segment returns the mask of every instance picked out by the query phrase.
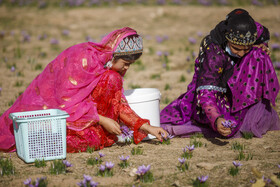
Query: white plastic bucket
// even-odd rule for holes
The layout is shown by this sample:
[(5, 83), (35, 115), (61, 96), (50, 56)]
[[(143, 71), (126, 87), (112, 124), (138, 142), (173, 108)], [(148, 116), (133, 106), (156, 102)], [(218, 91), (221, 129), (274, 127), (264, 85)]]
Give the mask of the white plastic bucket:
[[(124, 93), (125, 96), (131, 109), (135, 111), (141, 118), (150, 120), (150, 124), (153, 126), (160, 127), (160, 108), (159, 103), (161, 95), (159, 90), (155, 88), (136, 88), (138, 89), (125, 90)], [(156, 137), (148, 133), (147, 139), (146, 137), (145, 140), (152, 139)]]

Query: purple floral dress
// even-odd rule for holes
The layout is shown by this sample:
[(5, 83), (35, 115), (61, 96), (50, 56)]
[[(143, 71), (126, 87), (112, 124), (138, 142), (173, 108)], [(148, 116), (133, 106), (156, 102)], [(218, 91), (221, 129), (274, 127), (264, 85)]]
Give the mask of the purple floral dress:
[[(210, 137), (220, 136), (217, 131), (216, 122), (217, 118), (221, 117), (231, 121), (234, 125), (231, 134), (227, 137), (240, 137), (242, 132), (252, 132), (255, 136), (259, 137), (269, 130), (279, 130), (280, 126), (279, 117), (270, 104), (275, 105), (275, 100), (279, 90), (279, 83), (276, 74), (269, 56), (259, 48), (253, 47), (249, 53), (241, 59), (232, 57), (224, 50), (222, 46), (214, 42), (209, 34), (202, 41), (198, 57), (195, 61), (195, 71), (192, 82), (188, 85), (187, 92), (183, 94), (162, 110), (160, 116), (161, 126), (173, 135), (184, 136), (188, 136), (193, 133), (200, 132)], [(257, 42), (264, 43), (265, 39), (269, 38), (269, 32), (261, 25), (256, 23), (258, 31), (258, 38)]]

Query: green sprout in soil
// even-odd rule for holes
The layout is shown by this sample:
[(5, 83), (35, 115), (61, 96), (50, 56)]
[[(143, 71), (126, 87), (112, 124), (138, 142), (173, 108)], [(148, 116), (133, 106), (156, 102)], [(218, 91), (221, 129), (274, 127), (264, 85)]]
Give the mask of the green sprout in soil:
[(253, 137), (253, 133), (251, 132), (242, 132), (242, 137), (245, 139), (252, 139)]
[(178, 165), (177, 167), (180, 171), (184, 172), (189, 169), (189, 164), (190, 163), (186, 162), (186, 158), (180, 158), (178, 159), (180, 163), (179, 167)]
[(49, 169), (50, 174), (56, 175), (61, 174), (65, 174), (67, 172), (67, 168), (70, 167), (72, 167), (72, 163), (71, 165), (67, 160), (54, 160), (51, 164), (51, 165)]
[(9, 175), (14, 175), (15, 173), (15, 167), (14, 167), (11, 159), (7, 158), (0, 158), (0, 176)]
[(181, 156), (184, 158), (188, 159), (192, 158), (193, 154), (193, 149), (194, 151), (195, 147), (194, 145), (190, 146), (186, 146), (186, 148), (183, 148), (183, 154)]
[(186, 80), (185, 76), (183, 75), (181, 75), (179, 82), (185, 82)]
[(238, 142), (233, 142), (232, 147), (231, 145), (231, 149), (241, 151), (245, 149), (245, 145), (241, 144)]
[(131, 151), (132, 155), (142, 155), (144, 150), (143, 149), (142, 147), (133, 147)]
[(233, 176), (237, 175), (239, 172), (239, 167), (240, 167), (243, 165), (239, 162), (237, 162), (233, 161), (233, 165), (235, 166), (231, 166), (230, 170), (229, 171), (230, 175)]
[(170, 90), (171, 88), (169, 84), (166, 84), (164, 90)]
[(34, 163), (36, 165), (34, 166), (38, 168), (42, 167), (46, 167), (46, 163), (44, 159), (40, 160), (36, 159)]
[(119, 164), (119, 165), (122, 169), (126, 168), (130, 165), (128, 161), (129, 157), (129, 156), (124, 157), (123, 155), (121, 156), (119, 156), (119, 157), (121, 161)]
[(86, 150), (87, 153), (93, 153), (95, 151), (95, 147), (92, 147), (88, 146)]

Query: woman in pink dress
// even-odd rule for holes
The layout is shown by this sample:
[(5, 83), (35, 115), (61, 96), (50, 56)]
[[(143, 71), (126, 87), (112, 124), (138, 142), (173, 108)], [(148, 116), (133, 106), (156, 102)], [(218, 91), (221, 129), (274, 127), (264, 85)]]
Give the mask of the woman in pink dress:
[(0, 118), (0, 150), (7, 152), (16, 150), (12, 121), (9, 117), (9, 114), (15, 112), (48, 109), (54, 108), (66, 111), (70, 116), (67, 120), (67, 152), (81, 152), (86, 151), (88, 147), (99, 149), (113, 145), (118, 139), (116, 135), (121, 134), (120, 123), (127, 125), (130, 129), (134, 131), (134, 143), (139, 143), (148, 133), (153, 135), (162, 140), (161, 133), (167, 135), (166, 131), (159, 127), (150, 126), (149, 120), (140, 118), (129, 106), (123, 92), (123, 77), (131, 64), (141, 56), (143, 50), (142, 39), (135, 30), (125, 27), (114, 31), (105, 36), (100, 43), (96, 43), (88, 42), (75, 45), (65, 50), (46, 66), (43, 72), (36, 77), (20, 97), (15, 102)]

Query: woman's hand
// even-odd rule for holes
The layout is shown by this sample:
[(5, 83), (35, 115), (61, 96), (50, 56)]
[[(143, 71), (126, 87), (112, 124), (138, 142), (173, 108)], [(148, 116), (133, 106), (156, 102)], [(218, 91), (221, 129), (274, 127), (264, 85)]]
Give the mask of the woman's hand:
[(155, 127), (150, 125), (146, 123), (144, 124), (139, 128), (149, 134), (153, 135), (160, 141), (162, 141), (162, 134), (166, 139), (168, 135), (168, 134), (169, 133), (162, 128), (160, 127)]
[(105, 128), (105, 131), (106, 129), (109, 133), (117, 135), (121, 134), (121, 131), (120, 126), (117, 122), (110, 118), (105, 117), (101, 115), (99, 115), (99, 124)]
[(254, 45), (252, 46), (260, 48), (269, 55), (270, 55), (270, 52), (269, 47), (262, 43), (263, 44)]
[(221, 135), (226, 136), (230, 135), (231, 133), (231, 129), (229, 128), (224, 127), (222, 123), (223, 122), (227, 121), (223, 118), (218, 118), (217, 121), (217, 130)]

